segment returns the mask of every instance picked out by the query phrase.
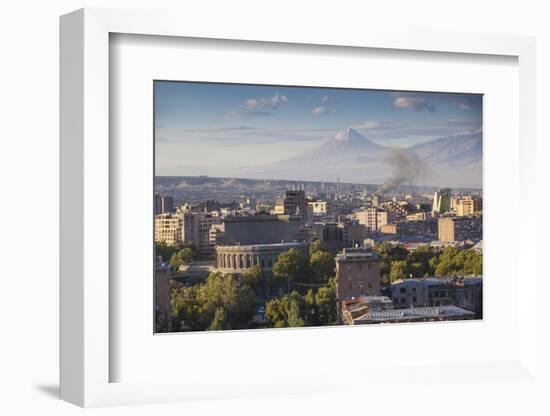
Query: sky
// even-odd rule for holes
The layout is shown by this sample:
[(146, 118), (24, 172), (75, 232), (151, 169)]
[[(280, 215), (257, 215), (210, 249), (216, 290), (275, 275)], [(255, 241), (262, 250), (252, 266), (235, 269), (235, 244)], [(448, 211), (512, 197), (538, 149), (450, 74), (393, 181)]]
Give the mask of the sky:
[(382, 145), (394, 147), (407, 147), (420, 142), (482, 129), (482, 95), (465, 94), (301, 87), (155, 81), (155, 145), (157, 174), (177, 174), (179, 167), (201, 166), (234, 167), (261, 165), (282, 160), (313, 148), (329, 140), (340, 131), (352, 127), (368, 138)]

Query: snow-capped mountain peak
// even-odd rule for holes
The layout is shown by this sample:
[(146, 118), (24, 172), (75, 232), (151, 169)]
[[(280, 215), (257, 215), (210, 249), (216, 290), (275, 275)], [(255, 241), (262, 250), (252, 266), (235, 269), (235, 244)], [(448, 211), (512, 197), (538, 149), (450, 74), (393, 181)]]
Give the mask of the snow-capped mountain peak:
[(358, 131), (350, 127), (335, 135), (334, 139), (338, 141), (354, 142), (361, 141), (365, 140), (365, 137), (361, 135)]

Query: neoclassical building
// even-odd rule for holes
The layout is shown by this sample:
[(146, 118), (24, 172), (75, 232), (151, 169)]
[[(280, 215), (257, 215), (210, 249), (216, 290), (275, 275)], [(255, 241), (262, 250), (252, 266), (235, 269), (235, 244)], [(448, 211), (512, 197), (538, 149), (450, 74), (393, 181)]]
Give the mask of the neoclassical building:
[(243, 273), (259, 264), (264, 271), (270, 273), (278, 255), (293, 248), (303, 251), (306, 255), (308, 247), (307, 242), (284, 242), (282, 243), (243, 245), (221, 245), (216, 247), (216, 268), (223, 273)]

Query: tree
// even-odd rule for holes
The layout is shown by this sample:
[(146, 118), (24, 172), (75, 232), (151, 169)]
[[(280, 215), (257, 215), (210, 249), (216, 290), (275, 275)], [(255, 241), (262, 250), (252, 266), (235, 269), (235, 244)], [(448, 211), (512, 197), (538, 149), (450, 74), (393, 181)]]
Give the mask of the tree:
[(408, 254), (408, 250), (404, 247), (400, 245), (393, 245), (387, 242), (381, 242), (374, 245), (374, 251), (378, 254), (380, 261), (380, 274), (384, 282), (390, 282), (390, 277), (391, 265), (393, 261), (401, 261), (406, 259)]
[(205, 283), (189, 287), (185, 287), (179, 284), (174, 286), (171, 299), (172, 303), (173, 331), (198, 330), (233, 329), (246, 328), (254, 316), (256, 305), (255, 294), (248, 284), (241, 283), (234, 275), (225, 275), (218, 273), (210, 273)]
[(321, 241), (317, 240), (315, 241), (309, 245), (309, 255), (311, 256), (315, 253), (320, 251), (322, 252), (326, 252), (328, 251)]
[(291, 293), (283, 295), (282, 297), (273, 299), (266, 303), (266, 309), (265, 316), (274, 328), (291, 327), (300, 327), (305, 325), (305, 320), (301, 317), (301, 313), (304, 307), (304, 301), (297, 291), (292, 291)]
[(286, 279), (287, 285), (287, 293), (290, 292), (290, 282), (294, 280), (300, 280), (298, 279), (306, 280), (307, 272), (306, 264), (302, 252), (294, 248), (280, 254), (275, 262), (273, 266), (273, 276), (281, 282)]
[(408, 252), (406, 259), (409, 268), (409, 272), (415, 277), (418, 278), (434, 274), (431, 272), (430, 263), (431, 259), (435, 257), (435, 254), (429, 246), (422, 246)]
[(330, 277), (334, 276), (335, 270), (335, 262), (334, 257), (329, 252), (323, 251), (315, 251), (310, 257), (310, 267), (314, 277), (315, 281), (320, 282), (327, 282)]
[(300, 310), (299, 305), (297, 300), (293, 299), (290, 302), (288, 310), (287, 325), (289, 327), (303, 327), (305, 323), (303, 319), (300, 316)]
[(402, 260), (398, 260), (391, 262), (391, 267), (389, 275), (390, 280), (392, 283), (398, 280), (401, 280), (407, 278), (407, 268), (406, 261)]
[(483, 258), (482, 253), (477, 252), (473, 250), (468, 250), (467, 256), (463, 267), (464, 275), (482, 275), (483, 263)]
[(182, 245), (169, 245), (164, 242), (155, 242), (155, 256), (160, 256), (162, 259), (162, 261), (169, 261), (174, 253), (175, 253), (182, 249)]
[(208, 326), (208, 330), (219, 330), (230, 329), (226, 321), (226, 315), (225, 311), (223, 307), (218, 307), (215, 312), (214, 317), (209, 327)]
[(315, 296), (315, 302), (317, 314), (318, 324), (323, 325), (334, 324), (337, 320), (337, 311), (336, 288), (336, 278), (331, 278), (328, 286), (319, 288)]
[(207, 322), (202, 316), (199, 303), (197, 299), (197, 287), (185, 287), (178, 283), (174, 283), (171, 289), (171, 311), (173, 319), (172, 320), (172, 331), (199, 330), (203, 330)]
[(263, 273), (262, 269), (260, 265), (257, 265), (243, 273), (241, 276), (242, 281), (255, 291), (259, 296), (262, 291), (262, 287), (264, 283)]
[(230, 274), (226, 275), (214, 272), (209, 275), (205, 283), (199, 286), (197, 298), (201, 307), (201, 311), (204, 315), (209, 317), (209, 324), (213, 319), (217, 308), (223, 307), (226, 315), (226, 321), (231, 327), (235, 328), (244, 327), (253, 317), (256, 305), (255, 295), (252, 289), (247, 284), (239, 284), (238, 279), (234, 276)]
[(170, 264), (173, 269), (177, 270), (182, 265), (190, 264), (194, 260), (195, 256), (194, 251), (189, 247), (187, 247), (173, 254), (170, 259)]
[(456, 276), (473, 274), (480, 275), (482, 274), (482, 254), (472, 250), (462, 250), (449, 246), (444, 249), (438, 260), (434, 274), (437, 276)]

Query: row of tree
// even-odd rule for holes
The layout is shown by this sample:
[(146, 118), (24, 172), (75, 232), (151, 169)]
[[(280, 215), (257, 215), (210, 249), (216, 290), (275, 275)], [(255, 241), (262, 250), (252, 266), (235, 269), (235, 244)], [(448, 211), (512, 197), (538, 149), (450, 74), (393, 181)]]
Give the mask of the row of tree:
[(236, 329), (247, 328), (254, 315), (257, 305), (255, 292), (250, 286), (233, 275), (214, 272), (209, 274), (205, 282), (188, 287), (182, 285), (178, 283), (173, 284), (171, 292), (172, 322), (172, 331), (189, 331)]
[(181, 265), (186, 265), (192, 263), (197, 257), (196, 249), (193, 245), (183, 244), (169, 245), (163, 242), (155, 242), (155, 256), (160, 256), (163, 261), (169, 261), (172, 271), (177, 271)]
[(287, 293), (291, 284), (300, 285), (314, 284), (315, 285), (323, 285), (327, 284), (330, 278), (334, 276), (335, 270), (335, 265), (334, 254), (330, 252), (318, 241), (309, 245), (309, 252), (305, 253), (302, 251), (294, 248), (280, 254), (273, 265), (273, 277), (280, 282), (287, 282)]
[(380, 258), (380, 271), (383, 283), (389, 283), (394, 281), (411, 277), (416, 278), (420, 278), (430, 276), (449, 276), (482, 275), (482, 254), (474, 250), (465, 250), (449, 246), (438, 252), (427, 246), (423, 246), (419, 247), (414, 250), (409, 250), (399, 245), (392, 245), (387, 242), (383, 242), (375, 245), (374, 249)]
[(316, 289), (309, 289), (304, 296), (295, 290), (278, 298), (272, 299), (266, 303), (265, 316), (268, 322), (269, 326), (277, 328), (328, 325), (337, 323), (336, 278), (331, 278), (327, 286), (323, 286)]

